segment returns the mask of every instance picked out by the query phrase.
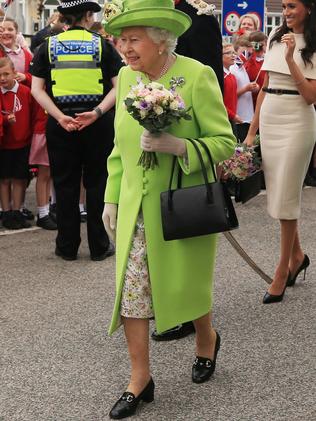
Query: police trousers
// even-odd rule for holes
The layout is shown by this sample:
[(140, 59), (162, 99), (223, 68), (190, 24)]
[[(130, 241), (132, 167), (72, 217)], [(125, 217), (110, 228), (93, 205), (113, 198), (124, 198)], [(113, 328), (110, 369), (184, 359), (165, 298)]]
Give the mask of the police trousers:
[(107, 178), (107, 159), (113, 147), (114, 129), (114, 113), (110, 111), (81, 131), (68, 132), (59, 125), (54, 118), (49, 117), (46, 130), (47, 144), (52, 178), (56, 194), (57, 225), (58, 229), (56, 244), (61, 253), (67, 256), (76, 256), (81, 241), (80, 230), (80, 213), (79, 209), (80, 187), (81, 177), (86, 191), (87, 221), (87, 229), (88, 243), (91, 257), (97, 257), (105, 253), (109, 246), (109, 239), (103, 225), (102, 216), (104, 204), (104, 195)]

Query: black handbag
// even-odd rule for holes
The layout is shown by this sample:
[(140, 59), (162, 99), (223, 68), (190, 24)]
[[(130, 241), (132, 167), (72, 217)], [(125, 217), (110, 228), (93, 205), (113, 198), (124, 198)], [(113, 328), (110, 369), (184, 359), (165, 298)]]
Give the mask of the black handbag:
[(260, 193), (262, 184), (263, 176), (263, 171), (259, 170), (244, 180), (236, 181), (235, 188), (235, 200), (238, 204), (238, 202), (245, 203)]
[(193, 145), (197, 153), (201, 166), (202, 173), (204, 180), (204, 184), (195, 186), (185, 187), (181, 188), (182, 175), (182, 171), (179, 164), (177, 189), (172, 190), (172, 184), (177, 158), (174, 156), (169, 184), (169, 190), (161, 193), (160, 197), (161, 201), (161, 211), (163, 234), (165, 240), (167, 241), (205, 235), (227, 231), (238, 228), (238, 222), (232, 201), (225, 186), (221, 182), (217, 180), (210, 151), (203, 141), (197, 140), (206, 151), (215, 181), (209, 182), (206, 168), (200, 151), (194, 140), (188, 139)]

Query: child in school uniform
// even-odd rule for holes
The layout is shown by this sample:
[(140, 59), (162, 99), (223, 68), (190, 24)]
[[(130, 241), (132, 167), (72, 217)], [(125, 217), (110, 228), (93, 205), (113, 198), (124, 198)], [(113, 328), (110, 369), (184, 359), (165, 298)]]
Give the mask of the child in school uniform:
[(234, 48), (232, 44), (223, 44), (223, 58), (224, 80), (224, 89), (223, 98), (225, 107), (231, 124), (235, 135), (237, 135), (236, 128), (236, 123), (243, 123), (242, 119), (241, 119), (237, 113), (237, 81), (235, 76), (230, 72), (230, 68), (235, 62), (236, 54)]
[(16, 72), (13, 63), (8, 57), (0, 58), (0, 104), (3, 121), (3, 135), (0, 158), (0, 200), (3, 211), (2, 218), (2, 223), (5, 228), (12, 229), (17, 229), (28, 228), (31, 226), (26, 220), (20, 211), (25, 193), (28, 176), (28, 165), (30, 145), (32, 134), (32, 121), (34, 118), (34, 101), (31, 95), (30, 88), (20, 83), (16, 80)]
[(234, 64), (230, 68), (231, 73), (236, 77), (237, 83), (237, 112), (243, 122), (236, 124), (239, 142), (243, 142), (248, 132), (249, 127), (254, 115), (254, 109), (252, 97), (252, 92), (259, 92), (259, 85), (255, 82), (250, 82), (249, 77), (245, 69), (245, 63), (242, 58), (244, 50), (247, 45), (252, 45), (245, 39), (237, 39), (233, 45), (237, 55), (237, 59)]
[[(30, 64), (32, 60), (32, 55), (28, 48), (20, 44), (20, 35), (18, 31), (18, 25), (16, 21), (10, 17), (6, 17), (6, 19), (2, 18), (0, 26), (0, 42), (1, 48), (0, 53), (0, 57), (9, 57), (13, 63), (16, 71), (16, 80), (21, 83), (31, 88), (32, 77), (29, 71)], [(34, 216), (30, 210), (25, 207), (25, 198), (23, 198), (21, 210), (25, 218), (29, 220), (33, 220)], [(30, 182), (30, 178), (27, 179), (25, 191)]]
[(32, 55), (29, 50), (19, 45), (17, 38), (18, 36), (18, 25), (16, 21), (12, 18), (6, 17), (6, 19), (1, 21), (0, 28), (0, 43), (2, 47), (0, 54), (0, 57), (6, 56), (10, 58), (14, 65), (16, 72), (16, 80), (19, 82), (31, 87), (32, 76), (29, 72), (30, 64), (32, 60)]

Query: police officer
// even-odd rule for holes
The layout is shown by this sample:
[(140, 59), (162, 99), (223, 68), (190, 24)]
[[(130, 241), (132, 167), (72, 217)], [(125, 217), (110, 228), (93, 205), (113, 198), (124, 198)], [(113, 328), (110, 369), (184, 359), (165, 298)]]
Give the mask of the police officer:
[(63, 0), (58, 8), (64, 22), (70, 27), (67, 31), (51, 37), (41, 45), (33, 60), (31, 71), (33, 76), (32, 87), (32, 94), (49, 115), (46, 132), (51, 171), (56, 193), (58, 235), (57, 233), (55, 254), (66, 260), (76, 260), (80, 241), (80, 225), (79, 200), (81, 175), (86, 192), (88, 242), (91, 259), (95, 261), (102, 260), (115, 253), (102, 223), (103, 199), (107, 176), (106, 161), (113, 145), (113, 108), (115, 101), (115, 87), (118, 72), (122, 64), (120, 57), (111, 45), (97, 34), (88, 31), (94, 21), (94, 13), (102, 10), (97, 2), (92, 0)]

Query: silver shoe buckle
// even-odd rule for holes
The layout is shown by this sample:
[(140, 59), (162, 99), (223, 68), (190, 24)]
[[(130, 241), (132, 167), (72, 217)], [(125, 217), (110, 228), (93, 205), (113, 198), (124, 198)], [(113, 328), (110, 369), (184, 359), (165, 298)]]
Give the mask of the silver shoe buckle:
[(126, 401), (130, 403), (134, 400), (132, 399), (134, 399), (132, 395), (129, 395), (126, 397)]
[(212, 361), (208, 360), (207, 360), (205, 364), (207, 368), (210, 368), (212, 365)]

